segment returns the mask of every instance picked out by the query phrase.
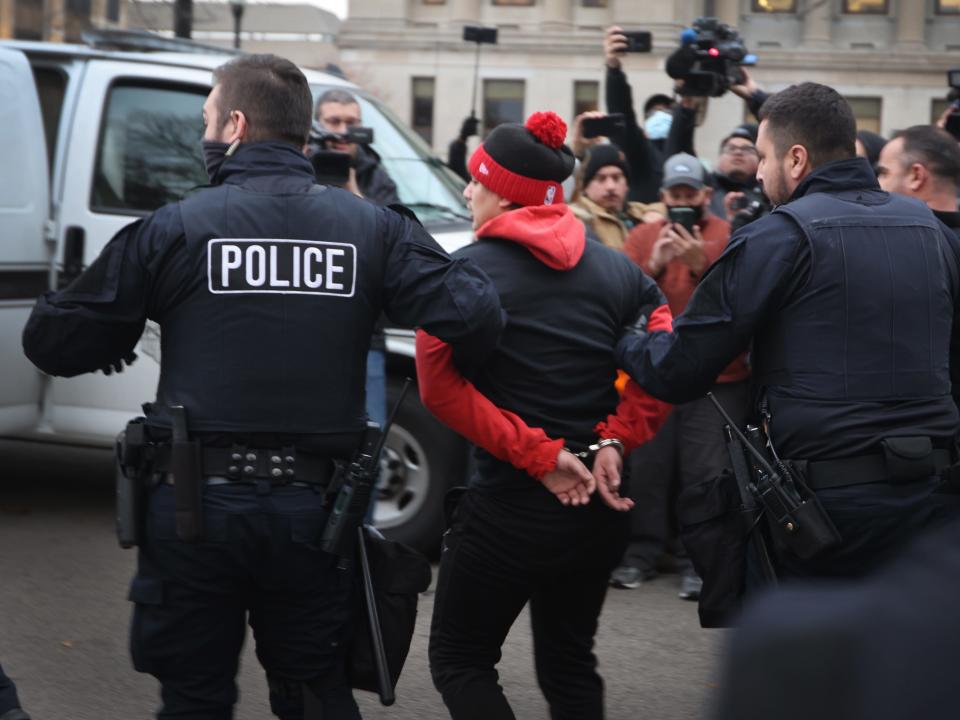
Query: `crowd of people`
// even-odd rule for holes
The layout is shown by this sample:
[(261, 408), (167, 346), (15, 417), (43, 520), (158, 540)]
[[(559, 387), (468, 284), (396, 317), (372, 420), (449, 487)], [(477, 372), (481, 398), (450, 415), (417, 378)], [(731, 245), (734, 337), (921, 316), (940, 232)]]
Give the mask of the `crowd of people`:
[[(628, 42), (619, 27), (610, 27), (604, 35), (606, 111), (588, 111), (572, 119), (570, 145), (577, 162), (572, 177), (566, 184), (568, 204), (587, 229), (587, 237), (624, 253), (658, 284), (674, 316), (682, 313), (700, 278), (723, 252), (734, 231), (772, 209), (758, 179), (757, 122), (737, 123), (721, 142), (710, 169), (696, 156), (695, 132), (705, 99), (683, 94), (681, 79), (671, 94), (657, 93), (642, 102), (642, 117), (636, 112), (632, 90), (621, 61)], [(679, 539), (676, 505), (681, 490), (721, 472), (729, 463), (718, 414), (704, 397), (676, 408), (654, 439), (636, 450), (629, 458), (630, 494), (636, 505), (632, 513), (629, 546), (609, 580), (614, 587), (632, 589), (668, 570), (680, 573), (680, 598), (697, 600), (701, 584)], [(883, 189), (923, 200), (952, 231), (959, 234), (960, 145), (937, 125), (916, 125), (886, 138), (866, 130), (857, 131), (856, 153), (870, 162)], [(751, 407), (749, 354), (743, 353), (718, 376), (712, 391), (734, 420), (743, 425)], [(769, 96), (742, 67), (742, 82), (729, 88), (756, 118)], [(466, 163), (466, 141), (480, 129), (476, 117), (469, 117), (450, 147), (451, 166), (470, 181)], [(611, 137), (585, 137), (582, 129), (585, 120), (601, 119), (615, 113), (624, 116), (623, 129)]]
[[(356, 97), (334, 90), (313, 106), (305, 77), (291, 62), (272, 56), (240, 56), (218, 69), (204, 108), (204, 147), (210, 186), (123, 229), (75, 283), (40, 297), (23, 334), (25, 355), (48, 374), (69, 376), (127, 363), (148, 317), (162, 324), (161, 384), (142, 421), (153, 443), (146, 516), (130, 597), (135, 604), (130, 643), (135, 667), (161, 681), (162, 717), (228, 718), (238, 695), (234, 679), (247, 621), (253, 626), (274, 713), (280, 718), (359, 718), (345, 659), (357, 599), (342, 562), (319, 548), (337, 486), (370, 417), (383, 412), (370, 343), (382, 314), (416, 327), (420, 398), (437, 417), (476, 445), (471, 485), (450, 501), (429, 640), (430, 673), (453, 719), (514, 719), (496, 672), (502, 644), (524, 605), (530, 604), (537, 678), (556, 720), (602, 720), (605, 702), (593, 644), (607, 587), (635, 588), (671, 566), (680, 572), (680, 598), (697, 599), (708, 591), (677, 535), (677, 497), (732, 468), (720, 420), (705, 393), (719, 401), (737, 427), (756, 414), (774, 428), (786, 462), (809, 482), (806, 510), (823, 507), (843, 542), (827, 540), (814, 556), (777, 550), (777, 573), (784, 578), (854, 578), (879, 569), (921, 531), (957, 511), (941, 480), (958, 467), (950, 454), (958, 426), (955, 309), (960, 303), (960, 146), (946, 131), (918, 124), (885, 139), (857, 131), (851, 108), (833, 88), (807, 82), (768, 96), (745, 71), (731, 90), (744, 99), (759, 123), (736, 125), (723, 139), (711, 172), (695, 154), (696, 98), (658, 94), (646, 99), (640, 120), (620, 58), (627, 38), (616, 26), (605, 33), (607, 110), (625, 117), (619, 136), (587, 138), (583, 122), (604, 116), (591, 112), (574, 119), (570, 149), (565, 121), (549, 110), (491, 129), (468, 160), (465, 141), (479, 129), (471, 116), (452, 145), (450, 163), (463, 174), (477, 242), (449, 257), (411, 216), (387, 209), (397, 190), (368, 150), (343, 138), (362, 119)], [(257, 254), (284, 259), (296, 274), (301, 257), (325, 257), (343, 278), (349, 256), (353, 279), (292, 294), (284, 276), (216, 292), (238, 260), (222, 240), (240, 236)], [(771, 655), (782, 662), (783, 691), (762, 693), (773, 713), (796, 676), (796, 657), (815, 667), (825, 646), (810, 634), (803, 653), (776, 653), (764, 633), (742, 634), (728, 687), (764, 686)], [(319, 186), (304, 149), (313, 119), (340, 137), (333, 148), (352, 157), (346, 189)], [(0, 669), (0, 720), (26, 720), (12, 685)], [(724, 717), (763, 717), (751, 694), (729, 691)], [(901, 588), (902, 565), (875, 576), (878, 596)], [(817, 679), (794, 709), (816, 707), (832, 686)], [(871, 689), (847, 686), (855, 707), (882, 707)], [(183, 535), (183, 516), (201, 514), (204, 543)], [(761, 622), (795, 640), (769, 605), (760, 607)], [(918, 637), (906, 623), (895, 636), (915, 655)], [(929, 662), (920, 659), (912, 674), (930, 687)], [(843, 613), (821, 622), (807, 613), (812, 626), (827, 634)], [(188, 398), (193, 436), (177, 425)], [(858, 638), (870, 649), (878, 635), (867, 623)], [(835, 591), (861, 607), (857, 588)], [(810, 607), (794, 594), (798, 615)]]

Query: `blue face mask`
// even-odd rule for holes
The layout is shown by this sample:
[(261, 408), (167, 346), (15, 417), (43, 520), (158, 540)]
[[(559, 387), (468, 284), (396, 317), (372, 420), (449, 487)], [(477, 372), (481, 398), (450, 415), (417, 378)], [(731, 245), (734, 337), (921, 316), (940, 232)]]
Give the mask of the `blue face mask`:
[(644, 126), (645, 133), (650, 140), (662, 140), (666, 139), (669, 133), (673, 118), (672, 114), (663, 110), (657, 110), (651, 116), (646, 119)]

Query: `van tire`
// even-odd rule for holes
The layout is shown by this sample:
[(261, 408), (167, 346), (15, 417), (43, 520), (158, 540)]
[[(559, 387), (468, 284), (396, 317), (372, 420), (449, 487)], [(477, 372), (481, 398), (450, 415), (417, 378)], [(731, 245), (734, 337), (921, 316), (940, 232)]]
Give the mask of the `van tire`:
[[(375, 514), (376, 525), (387, 538), (401, 542), (431, 556), (435, 555), (445, 526), (443, 511), (445, 494), (449, 488), (464, 482), (467, 456), (467, 443), (458, 435), (444, 426), (424, 408), (414, 385), (407, 393), (398, 411), (386, 443), (382, 465), (383, 474), (378, 487)], [(387, 407), (392, 409), (400, 395), (402, 384), (397, 378), (387, 378)]]

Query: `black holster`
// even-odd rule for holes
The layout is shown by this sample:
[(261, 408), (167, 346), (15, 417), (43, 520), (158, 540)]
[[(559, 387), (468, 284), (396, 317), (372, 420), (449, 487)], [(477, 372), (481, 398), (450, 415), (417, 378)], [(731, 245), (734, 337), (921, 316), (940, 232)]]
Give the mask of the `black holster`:
[(203, 534), (203, 515), (202, 492), (203, 487), (202, 464), (202, 447), (199, 442), (189, 440), (186, 411), (182, 406), (172, 406), (170, 410), (173, 426), (171, 452), (170, 471), (174, 479), (176, 533), (179, 539), (188, 543), (195, 543), (201, 541)]
[(115, 455), (117, 464), (116, 479), (116, 529), (118, 541), (122, 548), (130, 548), (138, 545), (142, 542), (144, 519), (146, 508), (146, 485), (149, 472), (149, 444), (146, 439), (145, 418), (139, 417), (130, 421), (123, 432), (118, 435), (115, 446)]

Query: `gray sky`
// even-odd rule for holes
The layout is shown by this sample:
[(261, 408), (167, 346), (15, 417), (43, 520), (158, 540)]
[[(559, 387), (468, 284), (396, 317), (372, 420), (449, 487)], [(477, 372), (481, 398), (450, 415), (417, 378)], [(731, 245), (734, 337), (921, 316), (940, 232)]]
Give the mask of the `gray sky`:
[[(301, 0), (304, 2), (310, 3), (332, 12), (342, 19), (346, 16), (348, 0)], [(279, 2), (291, 2), (295, 0), (276, 0)]]

